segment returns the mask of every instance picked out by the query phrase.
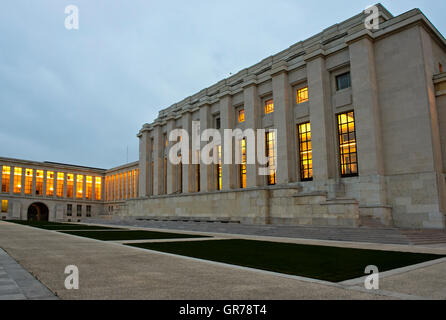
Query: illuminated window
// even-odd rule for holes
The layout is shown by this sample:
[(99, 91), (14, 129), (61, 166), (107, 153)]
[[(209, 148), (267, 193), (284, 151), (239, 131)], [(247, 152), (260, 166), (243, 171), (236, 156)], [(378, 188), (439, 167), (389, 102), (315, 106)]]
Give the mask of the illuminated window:
[(21, 181), (22, 175), (22, 168), (16, 167), (14, 169), (14, 185), (13, 192), (16, 193), (20, 193), (22, 189)]
[(121, 200), (125, 199), (125, 184), (124, 180), (125, 176), (125, 173), (121, 173), (120, 176), (120, 198)]
[(43, 189), (44, 171), (42, 170), (36, 170), (36, 195), (43, 195)]
[(101, 186), (102, 184), (102, 178), (100, 177), (95, 177), (95, 200), (101, 200), (101, 196), (102, 190)]
[(50, 171), (47, 171), (47, 172), (46, 193), (47, 196), (53, 196), (54, 194), (54, 172)]
[(298, 89), (297, 92), (297, 104), (299, 104), (308, 101), (309, 99), (308, 87), (303, 87), (305, 88)]
[(276, 141), (275, 140), (275, 131), (271, 131), (266, 133), (266, 156), (268, 159), (267, 165), (269, 169), (268, 179), (267, 181), (268, 185), (275, 185), (276, 183), (276, 162), (275, 145)]
[(138, 192), (139, 188), (138, 190), (139, 184), (139, 169), (136, 169), (136, 181), (135, 188)]
[(91, 176), (86, 176), (86, 199), (91, 200), (92, 198), (93, 181), (93, 177)]
[(2, 187), (1, 192), (8, 193), (9, 193), (10, 189), (10, 182), (11, 168), (8, 166), (3, 166), (2, 169)]
[(273, 99), (272, 99), (265, 101), (265, 114), (268, 114), (274, 112), (274, 104)]
[(127, 178), (127, 173), (125, 172), (123, 173), (124, 179), (124, 199), (128, 199), (129, 183), (128, 176)]
[[(135, 177), (136, 173), (136, 170), (133, 170), (132, 173), (133, 189), (133, 198), (136, 198), (136, 181)], [(153, 161), (152, 163), (152, 171), (153, 169)], [(152, 172), (153, 174), (153, 171)]]
[(355, 130), (355, 124), (354, 113), (352, 110), (351, 112), (339, 114), (338, 117), (338, 128), (339, 140), (340, 156), (341, 176), (343, 177), (358, 176), (357, 146)]
[(350, 72), (349, 72), (336, 76), (336, 88), (338, 91), (341, 90), (346, 89), (351, 87), (351, 79)]
[(222, 172), (221, 159), (222, 161), (221, 152), (221, 145), (218, 145), (217, 148), (217, 156), (218, 162), (216, 165), (216, 188), (217, 190), (221, 190), (222, 188)]
[(241, 149), (241, 153), (242, 159), (239, 170), (240, 176), (240, 188), (246, 188), (246, 140), (244, 137), (241, 141), (240, 147)]
[(57, 187), (56, 191), (57, 197), (63, 197), (64, 185), (64, 173), (57, 172)]
[(309, 122), (298, 125), (298, 130), (299, 151), (300, 161), (300, 171), (301, 181), (305, 181), (312, 180), (313, 176), (312, 165), (312, 156), (311, 133), (311, 126)]
[(67, 216), (72, 216), (72, 204), (67, 204)]
[(127, 172), (128, 182), (128, 198), (131, 199), (132, 197), (132, 185), (133, 187), (132, 178), (132, 172), (130, 171)]
[(245, 121), (245, 114), (244, 109), (240, 109), (242, 110), (239, 110), (238, 115), (238, 122), (241, 123)]
[(112, 179), (111, 195), (111, 200), (114, 201), (115, 199), (115, 177), (113, 174)]
[(5, 213), (8, 212), (8, 200), (2, 200), (1, 203), (1, 212)]
[(73, 198), (74, 180), (74, 174), (67, 174), (67, 198)]
[(25, 194), (32, 194), (32, 190), (33, 176), (33, 169), (25, 169)]
[(76, 175), (76, 198), (83, 198), (83, 175)]

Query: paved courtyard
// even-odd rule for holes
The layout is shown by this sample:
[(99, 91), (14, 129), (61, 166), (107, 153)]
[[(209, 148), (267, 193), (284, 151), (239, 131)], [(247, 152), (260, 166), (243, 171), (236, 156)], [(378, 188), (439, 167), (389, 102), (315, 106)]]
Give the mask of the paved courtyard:
[[(122, 241), (107, 242), (90, 239), (0, 221), (0, 246), (9, 256), (3, 254), (0, 263), (0, 279), (7, 278), (19, 284), (15, 279), (17, 275), (5, 267), (11, 262), (9, 255), (60, 299), (421, 299), (446, 299), (446, 263), (444, 259), (413, 267), (409, 267), (383, 274), (380, 280), (380, 291), (366, 291), (361, 280), (338, 284), (211, 262), (139, 249), (122, 245)], [(308, 240), (249, 235), (244, 238), (274, 241), (404, 251), (446, 254), (446, 247), (359, 243), (318, 240)], [(79, 268), (80, 286), (79, 290), (67, 290), (64, 285), (65, 277), (64, 270), (67, 265), (75, 265)], [(242, 237), (229, 234), (213, 233), (218, 238)], [(18, 295), (14, 298), (24, 298)]]

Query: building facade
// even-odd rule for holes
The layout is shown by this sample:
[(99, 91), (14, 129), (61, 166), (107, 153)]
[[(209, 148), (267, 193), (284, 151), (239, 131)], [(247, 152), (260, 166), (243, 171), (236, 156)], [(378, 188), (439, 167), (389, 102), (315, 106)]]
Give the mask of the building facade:
[[(46, 163), (19, 163), (25, 172), (17, 175), (17, 182), (26, 187), (27, 176), (33, 175), (31, 186), (16, 192), (15, 182), (9, 180), (9, 190), (0, 194), (0, 198), (8, 202), (7, 217), (26, 219), (33, 201), (41, 199), (47, 201), (51, 219), (68, 221), (68, 206), (91, 206), (91, 215), (120, 217), (174, 219), (208, 221), (235, 221), (244, 223), (331, 226), (357, 226), (371, 222), (403, 228), (445, 228), (446, 198), (446, 74), (443, 69), (446, 64), (446, 40), (419, 10), (415, 9), (395, 17), (379, 4), (379, 28), (370, 31), (364, 24), (367, 15), (361, 13), (254, 65), (161, 111), (153, 123), (144, 125), (139, 132), (139, 162), (108, 170), (84, 168)], [(218, 129), (224, 137), (224, 129), (265, 129), (258, 141), (265, 141), (264, 155), (269, 169), (266, 175), (258, 175), (261, 164), (249, 164), (246, 159), (250, 146), (244, 137), (232, 144), (232, 150), (241, 153), (241, 164), (224, 163), (225, 140), (216, 149), (218, 161), (213, 164), (198, 164), (172, 163), (168, 157), (170, 149), (178, 142), (168, 140), (173, 129), (183, 129), (192, 134), (193, 123), (199, 123), (201, 132), (211, 128)], [(44, 186), (52, 185), (56, 193), (48, 196), (38, 183), (37, 170), (43, 171), (44, 180), (50, 171), (58, 178), (58, 172), (64, 173), (63, 186), (58, 189), (57, 179), (43, 181)], [(93, 193), (83, 192), (89, 188), (85, 178), (79, 182), (73, 177), (73, 194), (68, 194), (68, 174), (93, 178), (92, 190), (96, 190), (96, 181), (101, 181), (100, 199)], [(15, 177), (15, 165), (11, 159), (0, 159), (0, 166), (10, 167), (10, 177)], [(76, 197), (76, 183), (82, 183), (82, 199)], [(190, 162), (196, 155), (192, 150), (186, 156)]]

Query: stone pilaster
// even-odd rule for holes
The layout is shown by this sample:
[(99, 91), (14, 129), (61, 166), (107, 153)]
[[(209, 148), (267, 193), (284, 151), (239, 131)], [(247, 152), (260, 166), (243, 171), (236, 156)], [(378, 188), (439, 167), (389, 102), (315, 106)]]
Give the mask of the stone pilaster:
[[(187, 131), (189, 139), (189, 156), (187, 160), (188, 164), (182, 164), (182, 175), (183, 193), (187, 193), (192, 192), (193, 185), (192, 180), (193, 182), (192, 169), (193, 167), (192, 162), (192, 154), (191, 149), (192, 143), (191, 139), (192, 135), (192, 116), (190, 112), (185, 112), (182, 116), (182, 125), (184, 130)], [(185, 162), (186, 160), (182, 154), (182, 161)]]
[[(166, 152), (167, 162), (167, 172), (164, 174), (167, 174), (167, 194), (171, 194), (176, 192), (178, 190), (177, 187), (177, 181), (176, 177), (177, 173), (177, 166), (172, 163), (169, 160), (169, 152), (170, 148), (177, 142), (174, 142), (168, 141), (168, 144)], [(175, 119), (172, 118), (168, 120), (167, 125), (167, 138), (169, 141), (169, 135), (175, 128)]]
[[(32, 186), (32, 196), (36, 196), (36, 169), (33, 169)], [(1, 185), (1, 180), (0, 182), (0, 187)], [(1, 173), (0, 175), (1, 177)]]
[(162, 137), (161, 126), (157, 125), (154, 129), (153, 132), (154, 150), (153, 148), (154, 156), (153, 154), (154, 160), (153, 158), (154, 163), (153, 176), (153, 194), (158, 195), (163, 194), (163, 178), (162, 174), (163, 170), (162, 147)]
[(286, 61), (280, 61), (271, 68), (274, 105), (274, 128), (277, 129), (276, 139), (277, 149), (277, 163), (276, 168), (277, 184), (286, 184), (294, 181), (295, 179), (296, 164), (295, 145), (295, 134), (294, 121), (292, 106), (290, 100), (290, 86), (288, 80), (288, 75), (286, 69)]
[(220, 118), (222, 130), (221, 129), (222, 145), (222, 151), (221, 155), (222, 161), (222, 190), (229, 190), (235, 188), (234, 175), (234, 164), (225, 164), (224, 159), (225, 155), (224, 148), (225, 150), (224, 139), (224, 129), (233, 129), (234, 125), (234, 109), (232, 103), (232, 98), (228, 91), (226, 94), (220, 97)]
[[(212, 165), (206, 165), (202, 163), (200, 158), (200, 192), (207, 192), (212, 190), (212, 184), (211, 186), (212, 176)], [(200, 107), (200, 135), (205, 130), (211, 127), (211, 120), (210, 105), (205, 104)], [(203, 141), (200, 145), (202, 149), (208, 142)], [(201, 159), (201, 152), (200, 157)]]

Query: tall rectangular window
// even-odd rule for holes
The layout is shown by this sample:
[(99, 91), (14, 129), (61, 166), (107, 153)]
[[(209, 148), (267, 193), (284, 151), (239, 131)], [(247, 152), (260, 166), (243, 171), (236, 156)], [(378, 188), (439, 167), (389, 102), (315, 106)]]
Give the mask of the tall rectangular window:
[(201, 164), (200, 155), (200, 150), (197, 150), (196, 152), (196, 156), (198, 160), (198, 164), (195, 164), (195, 190), (196, 192), (200, 192), (200, 179), (201, 181), (200, 174), (200, 162)]
[(21, 193), (22, 187), (21, 183), (22, 173), (22, 168), (18, 167), (15, 167), (14, 170), (14, 177), (13, 192), (16, 193)]
[(312, 156), (311, 133), (311, 127), (310, 122), (309, 122), (298, 125), (298, 130), (299, 155), (300, 163), (300, 173), (301, 181), (307, 181), (313, 179), (312, 163)]
[(32, 194), (33, 175), (33, 169), (27, 169), (29, 168), (25, 169), (25, 194)]
[(115, 199), (115, 177), (113, 174), (112, 179), (111, 194), (111, 200), (114, 201)]
[(305, 88), (298, 89), (297, 92), (297, 104), (304, 103), (302, 102), (307, 102), (309, 99), (308, 87), (303, 87)]
[(274, 103), (273, 99), (270, 99), (265, 102), (265, 114), (273, 113), (274, 111)]
[(218, 161), (216, 165), (216, 190), (221, 190), (222, 188), (222, 161), (221, 163), (222, 158), (221, 149), (221, 145), (218, 145), (217, 148), (217, 161)]
[(95, 177), (95, 200), (101, 200), (102, 186), (102, 178), (100, 177)]
[(244, 109), (240, 109), (238, 112), (238, 122), (241, 123), (245, 121), (245, 111)]
[(136, 169), (136, 180), (135, 189), (138, 195), (139, 181), (139, 169)]
[(10, 189), (11, 167), (9, 166), (3, 166), (2, 169), (2, 187), (1, 192), (8, 193), (9, 193)]
[(128, 180), (128, 198), (131, 199), (132, 197), (132, 189), (133, 185), (132, 176), (132, 172), (130, 171), (127, 172)]
[(1, 212), (6, 213), (8, 212), (8, 200), (1, 200)]
[(91, 205), (87, 205), (86, 208), (86, 217), (91, 217)]
[(77, 216), (80, 217), (82, 216), (82, 205), (77, 205)]
[(42, 170), (36, 170), (36, 195), (40, 195), (39, 196), (43, 195), (43, 189), (44, 171)]
[(84, 181), (83, 175), (78, 175), (80, 174), (76, 175), (76, 198), (83, 198), (83, 191), (84, 193), (83, 186), (83, 179)]
[[(135, 177), (136, 173), (136, 170), (133, 170), (132, 172), (133, 188), (133, 198), (136, 198), (136, 181)], [(152, 163), (152, 168), (153, 166), (153, 161)]]
[(351, 112), (343, 113), (338, 115), (338, 127), (339, 141), (341, 176), (344, 177), (357, 176), (358, 174), (357, 146), (355, 128), (355, 122), (354, 113), (352, 110)]
[(341, 90), (346, 89), (351, 87), (351, 79), (350, 72), (349, 72), (336, 76), (336, 88), (338, 91)]
[(72, 216), (72, 204), (67, 204), (67, 216)]
[(240, 152), (242, 159), (241, 163), (242, 162), (239, 166), (240, 180), (240, 188), (246, 188), (246, 181), (247, 183), (246, 176), (246, 140), (244, 137), (240, 142)]
[(67, 174), (67, 198), (73, 198), (74, 180), (74, 174)]
[(86, 176), (86, 199), (88, 200), (92, 200), (92, 196), (93, 182), (93, 177), (91, 176)]
[(122, 175), (120, 172), (117, 176), (118, 180), (118, 200), (121, 200), (122, 198)]
[(163, 186), (164, 194), (167, 194), (167, 158), (164, 158), (163, 169)]
[(267, 178), (268, 180), (267, 181), (268, 185), (275, 185), (276, 183), (276, 167), (275, 140), (275, 131), (270, 131), (265, 134), (266, 136), (266, 157), (268, 158), (268, 162), (267, 164), (269, 169), (269, 173)]
[(49, 196), (53, 196), (54, 194), (54, 172), (52, 171), (47, 171), (46, 191), (46, 195)]
[(63, 198), (64, 186), (64, 173), (58, 172), (57, 175), (57, 192), (56, 190), (57, 197)]

